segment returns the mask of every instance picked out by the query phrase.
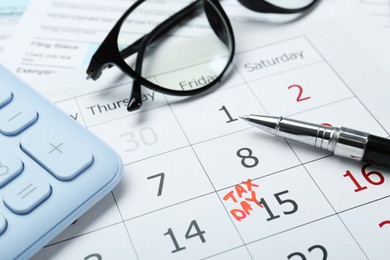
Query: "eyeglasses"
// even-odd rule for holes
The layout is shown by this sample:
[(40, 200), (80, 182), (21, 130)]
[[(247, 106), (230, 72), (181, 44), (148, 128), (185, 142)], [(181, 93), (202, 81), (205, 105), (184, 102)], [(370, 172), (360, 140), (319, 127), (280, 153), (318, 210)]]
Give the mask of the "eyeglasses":
[[(127, 110), (133, 111), (142, 107), (141, 85), (164, 94), (183, 96), (196, 95), (205, 92), (220, 82), (232, 61), (235, 50), (234, 34), (229, 19), (218, 0), (169, 0), (165, 1), (157, 0), (137, 0), (120, 18), (92, 57), (87, 70), (88, 78), (95, 80), (99, 78), (105, 68), (115, 65), (127, 75), (134, 79)], [(276, 5), (264, 0), (237, 0), (245, 7), (255, 12), (285, 14), (302, 13), (313, 7), (320, 0), (278, 0), (284, 5)], [(146, 16), (152, 19), (145, 20)]]

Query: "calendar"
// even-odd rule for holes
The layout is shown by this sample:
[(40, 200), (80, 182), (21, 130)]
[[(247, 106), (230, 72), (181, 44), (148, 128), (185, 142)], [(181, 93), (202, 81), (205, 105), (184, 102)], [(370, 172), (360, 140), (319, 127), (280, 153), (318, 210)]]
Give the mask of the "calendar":
[[(115, 68), (103, 73), (103, 82), (85, 82), (85, 70), (55, 74), (41, 81), (34, 79), (34, 86), (68, 114), (115, 149), (123, 161), (124, 169), (123, 179), (115, 189), (38, 253), (33, 259), (81, 259), (88, 260), (123, 259), (386, 259), (390, 253), (388, 243), (390, 236), (390, 171), (370, 164), (362, 164), (333, 156), (328, 153), (271, 135), (251, 127), (245, 121), (239, 119), (239, 115), (258, 114), (287, 117), (321, 124), (350, 127), (389, 138), (390, 121), (387, 115), (390, 92), (385, 84), (390, 81), (336, 24), (306, 27), (272, 26), (236, 22), (235, 26), (237, 50), (232, 65), (218, 88), (209, 94), (191, 98), (180, 98), (163, 95), (146, 88), (142, 89), (143, 107), (138, 111), (130, 113), (126, 111), (126, 102), (131, 86), (131, 79), (119, 77)], [(28, 62), (42, 61), (34, 53), (48, 46), (37, 43), (56, 41), (51, 38), (37, 37), (32, 51), (24, 54), (21, 73), (50, 74), (51, 70), (30, 68)], [(83, 59), (82, 53), (91, 51), (82, 37), (79, 47), (69, 48), (68, 53), (78, 52), (74, 57), (50, 55), (50, 59), (64, 58), (68, 68)], [(150, 76), (152, 80), (167, 84), (175, 83), (169, 72)], [(114, 80), (105, 76), (112, 72)], [(199, 78), (187, 78), (188, 83)], [(99, 29), (96, 34), (104, 34)]]

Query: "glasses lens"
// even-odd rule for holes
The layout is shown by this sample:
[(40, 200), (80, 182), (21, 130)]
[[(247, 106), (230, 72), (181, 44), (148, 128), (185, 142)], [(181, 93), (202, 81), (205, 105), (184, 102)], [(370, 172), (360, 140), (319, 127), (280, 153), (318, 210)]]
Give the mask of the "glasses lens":
[(212, 1), (180, 1), (174, 0), (160, 1), (147, 0), (138, 5), (127, 17), (122, 26), (118, 38), (118, 47), (128, 67), (154, 84), (167, 90), (172, 94), (177, 93), (189, 92), (203, 88), (214, 82), (218, 76), (224, 72), (230, 62), (234, 49), (233, 36), (220, 8)]

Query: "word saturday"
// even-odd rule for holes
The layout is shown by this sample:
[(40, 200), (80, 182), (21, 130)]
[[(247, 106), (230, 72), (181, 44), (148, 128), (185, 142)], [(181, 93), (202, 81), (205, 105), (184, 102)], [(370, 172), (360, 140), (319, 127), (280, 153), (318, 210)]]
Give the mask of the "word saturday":
[(298, 60), (303, 60), (304, 58), (303, 51), (298, 51), (294, 52), (284, 53), (279, 56), (273, 57), (269, 59), (263, 59), (253, 62), (249, 62), (245, 64), (244, 65), (244, 69), (245, 68), (247, 72), (251, 72), (280, 64), (287, 63), (291, 61)]

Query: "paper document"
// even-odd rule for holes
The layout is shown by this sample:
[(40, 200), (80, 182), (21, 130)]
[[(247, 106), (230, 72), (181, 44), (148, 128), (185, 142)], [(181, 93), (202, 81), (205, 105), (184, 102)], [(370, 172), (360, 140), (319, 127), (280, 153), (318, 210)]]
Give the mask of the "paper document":
[[(31, 0), (19, 27), (20, 30), (15, 31), (6, 52), (0, 55), (0, 59), (9, 68), (19, 74), (19, 76), (29, 81), (34, 81), (37, 77), (44, 76), (57, 72), (84, 66), (88, 63), (90, 58), (116, 21), (130, 5), (129, 0), (118, 0), (114, 1), (106, 0), (85, 0), (81, 1), (71, 0)], [(287, 26), (290, 27), (300, 23), (309, 25), (318, 20), (329, 21), (336, 21), (345, 27), (355, 38), (374, 57), (390, 75), (390, 59), (385, 59), (390, 41), (390, 7), (390, 0), (352, 0), (348, 1), (336, 0), (323, 0), (311, 14)], [(277, 23), (279, 16), (265, 15), (250, 11), (243, 7), (237, 0), (222, 0), (222, 4), (232, 22), (237, 38), (250, 34), (254, 29), (260, 34), (267, 34), (270, 28), (284, 27)], [(145, 14), (145, 24), (153, 20), (155, 14)], [(245, 23), (249, 26), (236, 27), (236, 24)], [(185, 2), (189, 0), (179, 0), (175, 2)]]
[(0, 3), (0, 54), (4, 49), (9, 40), (16, 28), (18, 23), (22, 16), (30, 0), (20, 0), (16, 1), (10, 0), (2, 0)]

